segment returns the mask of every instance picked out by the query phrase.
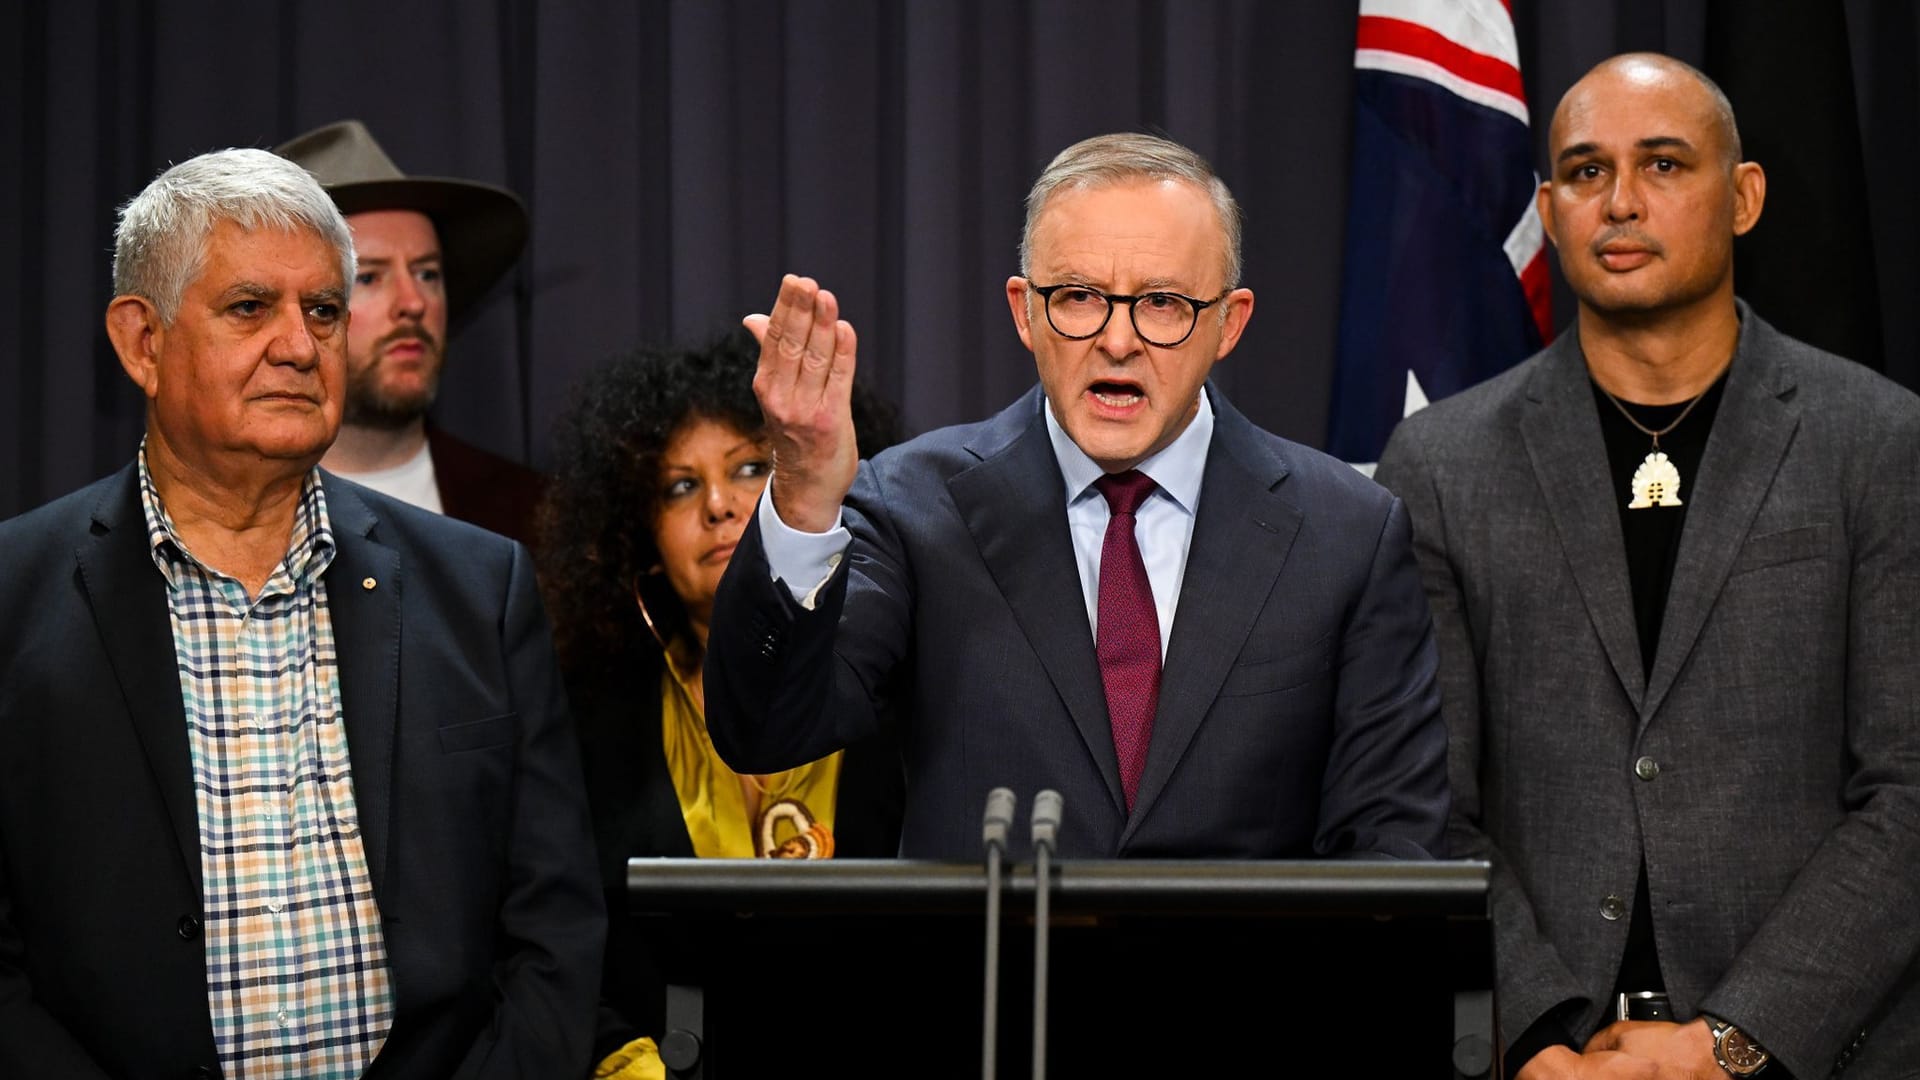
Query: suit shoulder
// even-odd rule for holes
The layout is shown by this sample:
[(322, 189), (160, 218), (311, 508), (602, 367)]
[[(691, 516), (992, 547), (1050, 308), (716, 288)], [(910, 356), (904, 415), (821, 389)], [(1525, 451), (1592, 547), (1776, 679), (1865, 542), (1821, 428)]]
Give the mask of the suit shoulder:
[(1840, 408), (1854, 414), (1857, 419), (1871, 419), (1902, 426), (1909, 426), (1920, 421), (1920, 396), (1886, 376), (1860, 363), (1783, 335), (1777, 335), (1782, 360), (1788, 367), (1799, 389), (1810, 391), (1819, 407)]
[(869, 463), (875, 474), (889, 485), (945, 479), (982, 461), (975, 448), (978, 439), (993, 421), (980, 421), (938, 428), (888, 448), (873, 457)]
[(123, 479), (117, 474), (99, 480), (0, 522), (0, 537), (5, 537), (10, 552), (18, 551), (10, 545), (29, 541), (34, 537), (59, 534), (89, 520), (99, 507), (111, 487)]
[(1330, 498), (1349, 499), (1363, 505), (1379, 504), (1383, 508), (1391, 499), (1391, 495), (1352, 464), (1325, 452), (1258, 428), (1252, 428), (1264, 451), (1273, 455), (1287, 470), (1289, 483), (1312, 489), (1316, 501)]
[(368, 527), (375, 539), (407, 546), (429, 554), (443, 553), (451, 558), (471, 559), (478, 555), (506, 558), (519, 542), (473, 524), (412, 505), (335, 474), (323, 473), (330, 515), (336, 530)]
[(1412, 466), (1432, 466), (1448, 460), (1484, 461), (1511, 452), (1529, 388), (1542, 366), (1554, 360), (1545, 350), (1515, 366), (1459, 392), (1433, 402), (1401, 420), (1395, 426), (1382, 453), (1377, 475), (1392, 488), (1402, 470)]
[(1526, 396), (1526, 389), (1540, 367), (1549, 362), (1549, 356), (1543, 352), (1465, 389), (1435, 401), (1402, 420), (1396, 429), (1411, 427), (1415, 432), (1428, 431), (1436, 433), (1481, 428), (1515, 409)]

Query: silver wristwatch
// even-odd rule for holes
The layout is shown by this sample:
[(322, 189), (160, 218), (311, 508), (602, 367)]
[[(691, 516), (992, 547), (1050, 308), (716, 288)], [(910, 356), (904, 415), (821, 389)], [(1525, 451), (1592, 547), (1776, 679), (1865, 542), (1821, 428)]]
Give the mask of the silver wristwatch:
[(1713, 1039), (1713, 1052), (1717, 1063), (1730, 1076), (1741, 1078), (1754, 1076), (1762, 1072), (1771, 1060), (1770, 1053), (1739, 1028), (1728, 1022), (1702, 1013), (1702, 1018), (1708, 1023)]

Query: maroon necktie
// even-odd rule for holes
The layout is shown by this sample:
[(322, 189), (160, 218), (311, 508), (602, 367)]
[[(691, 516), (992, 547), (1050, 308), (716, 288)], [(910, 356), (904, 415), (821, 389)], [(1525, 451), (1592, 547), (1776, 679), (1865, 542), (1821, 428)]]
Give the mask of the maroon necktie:
[(1157, 704), (1161, 670), (1160, 631), (1151, 587), (1135, 536), (1135, 512), (1155, 489), (1155, 482), (1135, 469), (1103, 476), (1094, 482), (1109, 504), (1111, 515), (1103, 542), (1099, 580), (1096, 653), (1099, 660), (1126, 803), (1132, 809), (1147, 754)]

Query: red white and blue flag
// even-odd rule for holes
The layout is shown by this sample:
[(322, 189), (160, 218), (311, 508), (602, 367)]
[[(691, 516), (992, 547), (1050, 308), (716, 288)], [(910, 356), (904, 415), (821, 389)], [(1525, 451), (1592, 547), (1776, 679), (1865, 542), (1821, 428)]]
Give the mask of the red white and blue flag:
[(1426, 404), (1461, 390), (1528, 357), (1551, 336), (1547, 247), (1536, 207), (1529, 118), (1509, 0), (1360, 0), (1356, 42), (1353, 150), (1338, 345), (1328, 436), (1328, 451), (1370, 471), (1396, 422)]

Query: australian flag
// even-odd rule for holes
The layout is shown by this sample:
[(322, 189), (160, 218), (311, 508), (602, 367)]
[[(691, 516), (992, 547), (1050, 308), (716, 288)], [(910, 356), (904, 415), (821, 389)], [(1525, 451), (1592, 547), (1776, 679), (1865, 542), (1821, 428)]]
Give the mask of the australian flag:
[(1370, 472), (1396, 423), (1426, 403), (1457, 392), (1528, 357), (1551, 335), (1546, 244), (1537, 210), (1528, 115), (1509, 0), (1360, 0), (1356, 42), (1353, 150), (1338, 345), (1328, 436), (1328, 451)]

